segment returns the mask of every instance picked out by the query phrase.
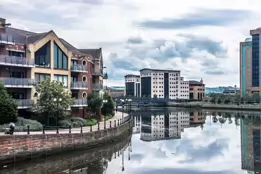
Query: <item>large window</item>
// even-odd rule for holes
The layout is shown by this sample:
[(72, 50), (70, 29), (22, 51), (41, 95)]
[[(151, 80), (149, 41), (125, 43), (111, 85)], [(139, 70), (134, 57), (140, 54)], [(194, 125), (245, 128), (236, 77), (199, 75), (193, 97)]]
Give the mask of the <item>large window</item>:
[(68, 58), (65, 54), (55, 42), (54, 43), (54, 68), (57, 69), (61, 69), (68, 70)]
[(54, 75), (54, 80), (59, 81), (57, 82), (62, 82), (63, 83), (65, 87), (68, 87), (68, 76), (60, 75)]
[(38, 83), (43, 81), (48, 78), (50, 78), (50, 74), (45, 74), (35, 73), (35, 79), (37, 83), (38, 81)]
[(9, 56), (23, 57), (25, 57), (24, 53), (23, 52), (9, 51), (8, 50)]
[(50, 40), (49, 42), (45, 44), (45, 45), (35, 52), (35, 63), (37, 66), (38, 67), (45, 68), (49, 68), (51, 67), (50, 62)]

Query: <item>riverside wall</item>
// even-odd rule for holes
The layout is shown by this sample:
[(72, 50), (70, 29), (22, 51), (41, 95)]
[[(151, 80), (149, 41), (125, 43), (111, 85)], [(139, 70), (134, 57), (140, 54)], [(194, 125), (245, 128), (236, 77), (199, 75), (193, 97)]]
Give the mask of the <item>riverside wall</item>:
[(130, 119), (118, 127), (93, 132), (81, 133), (55, 134), (51, 134), (13, 135), (14, 136), (8, 135), (0, 136), (0, 165), (2, 165), (19, 161), (32, 159), (64, 152), (69, 151), (73, 151), (79, 149), (88, 149), (93, 148), (107, 144), (113, 142), (118, 141), (124, 137), (132, 132), (132, 119)]

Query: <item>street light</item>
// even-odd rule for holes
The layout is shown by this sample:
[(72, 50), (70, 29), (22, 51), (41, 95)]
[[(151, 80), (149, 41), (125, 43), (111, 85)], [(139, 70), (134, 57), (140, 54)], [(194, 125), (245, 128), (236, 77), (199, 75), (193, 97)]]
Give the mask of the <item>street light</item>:
[[(105, 114), (104, 117), (104, 129), (106, 129), (106, 123)], [(103, 100), (103, 102), (102, 106), (103, 108), (103, 104), (109, 102), (107, 100)], [(102, 113), (101, 116), (102, 118)]]
[[(124, 109), (125, 99), (120, 99), (122, 103), (122, 121), (124, 117), (123, 110), (124, 110), (123, 107)], [(127, 102), (127, 99), (126, 100)]]
[(59, 102), (63, 101), (62, 100), (61, 98), (57, 99), (58, 98), (54, 98), (53, 101), (56, 102), (57, 102), (57, 111), (56, 120), (57, 132), (58, 134), (58, 121), (59, 107)]

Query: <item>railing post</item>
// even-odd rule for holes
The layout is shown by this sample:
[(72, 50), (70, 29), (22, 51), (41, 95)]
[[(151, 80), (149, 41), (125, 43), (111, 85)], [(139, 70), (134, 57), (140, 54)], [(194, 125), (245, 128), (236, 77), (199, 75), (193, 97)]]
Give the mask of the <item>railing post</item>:
[[(104, 131), (106, 128), (106, 122), (104, 122)], [(104, 119), (105, 119), (105, 118), (104, 117)]]
[(80, 133), (83, 133), (82, 125), (80, 126), (81, 130), (80, 128)]
[(59, 134), (59, 129), (57, 125), (56, 129), (56, 133)]
[(118, 127), (119, 125), (119, 119), (118, 121)]
[(45, 130), (43, 125), (43, 132), (41, 133), (45, 134)]
[(29, 136), (30, 132), (30, 127), (31, 126), (27, 125), (27, 133)]
[(100, 130), (100, 122), (98, 122), (98, 130)]
[(112, 127), (111, 122), (110, 120), (110, 129)]
[(116, 120), (114, 120), (114, 127), (116, 127)]
[(92, 124), (90, 127), (90, 132), (92, 132)]
[(71, 134), (71, 126), (69, 126), (69, 134)]

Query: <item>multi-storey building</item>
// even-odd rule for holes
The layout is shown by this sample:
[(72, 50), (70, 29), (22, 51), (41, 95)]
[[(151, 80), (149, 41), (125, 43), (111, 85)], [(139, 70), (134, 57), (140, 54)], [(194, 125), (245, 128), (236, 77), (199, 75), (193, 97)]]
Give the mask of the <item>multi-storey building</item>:
[(184, 128), (188, 128), (189, 126), (189, 113), (183, 112), (173, 112), (163, 115), (154, 115), (149, 118), (150, 119), (144, 119), (142, 120), (141, 129), (141, 135), (140, 139), (144, 141), (153, 141), (167, 139), (179, 139), (181, 138), (181, 134), (184, 130)]
[(205, 96), (205, 84), (203, 84), (203, 80), (202, 79), (199, 81), (189, 81), (189, 98), (192, 100), (202, 100)]
[(204, 112), (197, 110), (199, 111), (194, 111), (190, 112), (190, 127), (193, 127), (202, 126), (202, 129), (204, 124), (205, 124), (206, 118), (206, 114)]
[[(26, 109), (33, 106), (36, 93), (34, 88), (36, 84), (47, 78), (61, 82), (64, 84), (64, 89), (71, 90), (73, 98), (76, 98), (76, 103), (71, 106), (72, 113), (77, 116), (84, 116), (87, 106), (87, 94), (93, 92), (102, 91), (103, 72), (102, 49), (97, 49), (96, 51), (97, 55), (87, 49), (81, 50), (74, 47), (63, 39), (59, 38), (54, 31), (39, 33), (13, 28), (6, 24), (6, 20), (0, 17), (0, 79), (4, 84), (8, 91), (16, 101), (19, 109)], [(101, 73), (97, 75), (93, 73), (95, 69), (100, 70)], [(100, 88), (95, 88), (97, 82), (100, 86)]]
[(126, 96), (133, 96), (138, 97), (142, 96), (140, 94), (140, 77), (139, 75), (135, 75), (129, 74), (130, 75), (126, 75), (125, 78), (125, 82)]
[(247, 93), (252, 91), (252, 40), (251, 38), (247, 38), (244, 42), (240, 42), (240, 93), (241, 97), (242, 97), (247, 94)]
[(148, 68), (140, 70), (141, 84), (141, 96), (144, 96), (154, 98), (159, 98), (180, 99), (188, 99), (189, 97), (189, 89), (188, 82), (183, 81), (183, 79), (180, 75), (180, 71), (174, 70), (169, 70), (149, 69)]

